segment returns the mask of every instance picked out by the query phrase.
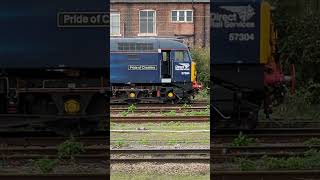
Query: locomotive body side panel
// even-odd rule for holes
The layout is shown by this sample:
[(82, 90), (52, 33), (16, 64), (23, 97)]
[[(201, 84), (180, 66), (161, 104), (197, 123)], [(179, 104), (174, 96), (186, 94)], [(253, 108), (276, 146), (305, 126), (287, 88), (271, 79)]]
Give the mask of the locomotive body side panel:
[[(107, 41), (108, 30), (104, 27), (61, 27), (58, 25), (59, 14), (67, 12), (88, 12), (107, 13), (106, 2), (101, 0), (82, 1), (76, 0), (56, 0), (52, 1), (32, 0), (2, 0), (0, 8), (0, 68), (12, 69), (13, 68), (30, 68), (34, 69), (51, 68), (106, 68), (109, 64), (105, 58), (108, 47)], [(71, 24), (71, 19), (75, 20), (74, 16), (70, 15), (63, 18), (69, 18)], [(77, 20), (82, 19), (78, 13)]]
[(251, 1), (247, 0), (242, 1), (236, 0), (223, 1), (221, 0), (214, 0), (211, 7), (212, 15), (212, 27), (214, 30), (211, 35), (213, 41), (212, 46), (212, 64), (256, 64), (260, 63), (260, 6), (261, 2), (259, 0), (255, 0)]
[(126, 52), (128, 53), (111, 53), (110, 62), (110, 74), (111, 74), (110, 78), (112, 84), (142, 84), (146, 83), (153, 84), (161, 83), (160, 76), (160, 60), (159, 53), (155, 52), (151, 53), (132, 53)]

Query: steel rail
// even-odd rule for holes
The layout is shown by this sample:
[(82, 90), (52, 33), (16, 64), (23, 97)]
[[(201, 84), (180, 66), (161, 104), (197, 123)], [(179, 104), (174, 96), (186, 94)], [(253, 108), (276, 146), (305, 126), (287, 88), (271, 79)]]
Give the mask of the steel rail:
[[(120, 156), (121, 155), (125, 155), (125, 157), (116, 157), (118, 158), (111, 157), (110, 162), (113, 163), (132, 163), (151, 162), (174, 163), (209, 163), (210, 161), (210, 156), (209, 158), (210, 150), (208, 149), (113, 149), (109, 152), (111, 152), (111, 156), (116, 155)], [(132, 158), (126, 157), (129, 155), (153, 155), (150, 157), (138, 157)], [(162, 157), (157, 157), (159, 156), (164, 156)], [(192, 157), (195, 156), (195, 155), (198, 157)], [(166, 156), (170, 156), (170, 157), (166, 157)], [(152, 156), (157, 156), (155, 157)]]
[(254, 135), (275, 134), (314, 134), (320, 133), (320, 128), (259, 128), (251, 130), (245, 129), (239, 129), (225, 128), (221, 128), (217, 129), (213, 128), (212, 131), (216, 136), (223, 135), (238, 135), (241, 131), (243, 134), (252, 135), (250, 134)]
[(285, 171), (235, 171), (218, 171), (214, 169), (211, 169), (211, 177), (215, 180), (299, 180), (318, 180), (320, 177), (320, 170), (313, 170)]
[(152, 158), (111, 158), (110, 161), (112, 163), (140, 163), (144, 162), (155, 163), (208, 163), (210, 162), (210, 158), (208, 157), (188, 158), (176, 158), (172, 157), (166, 158), (167, 157), (161, 158), (163, 157), (159, 158), (154, 157)]
[[(300, 143), (312, 138), (320, 138), (320, 132), (316, 133), (312, 132), (296, 133), (290, 133), (284, 134), (280, 133), (280, 134), (276, 132), (274, 133), (270, 132), (272, 133), (267, 134), (263, 134), (253, 133), (248, 134), (247, 133), (248, 137), (257, 139), (258, 142), (263, 143)], [(221, 134), (217, 134), (212, 137), (211, 142), (214, 144), (224, 144), (232, 142), (238, 135), (236, 134), (231, 135), (225, 134), (226, 135)]]
[(110, 150), (111, 154), (210, 154), (210, 149), (112, 149)]
[(63, 180), (89, 180), (87, 179), (94, 180), (99, 180), (106, 179), (109, 177), (107, 173), (105, 174), (83, 174), (80, 173), (76, 174), (0, 174), (0, 179), (7, 180), (58, 180), (56, 179)]
[(211, 153), (214, 154), (218, 155), (229, 154), (236, 154), (249, 153), (285, 153), (283, 152), (290, 153), (302, 153), (307, 151), (311, 149), (320, 149), (319, 145), (310, 146), (304, 145), (294, 145), (288, 144), (284, 145), (275, 144), (271, 145), (251, 146), (236, 147), (226, 146), (211, 146)]
[[(194, 107), (173, 107), (167, 106), (169, 107), (139, 107), (134, 110), (134, 113), (145, 113), (150, 112), (154, 113), (159, 112), (167, 112), (174, 111), (179, 112), (198, 111), (205, 110), (208, 108), (204, 106)], [(128, 110), (128, 108), (121, 107), (119, 108), (112, 108), (111, 106), (110, 111), (112, 113), (118, 113), (123, 112)]]
[[(164, 106), (181, 107), (185, 104), (176, 104), (160, 103), (139, 103), (134, 105), (138, 107), (143, 107), (148, 106), (146, 107), (155, 106), (159, 107)], [(199, 106), (204, 106), (209, 105), (209, 103), (205, 101), (194, 101), (186, 105), (190, 105), (194, 107)], [(121, 103), (111, 103), (110, 106), (111, 108), (116, 107), (121, 107), (126, 108), (131, 105), (127, 104)]]
[(154, 123), (161, 122), (172, 122), (170, 121), (179, 122), (209, 122), (210, 120), (210, 116), (149, 116), (151, 117), (145, 116), (126, 117), (118, 117), (112, 116), (114, 117), (111, 117), (110, 121), (116, 123), (135, 123), (154, 122)]

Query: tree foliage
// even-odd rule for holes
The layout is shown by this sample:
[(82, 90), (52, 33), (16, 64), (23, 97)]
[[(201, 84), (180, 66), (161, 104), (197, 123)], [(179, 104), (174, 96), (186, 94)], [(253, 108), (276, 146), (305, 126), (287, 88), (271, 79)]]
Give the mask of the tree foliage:
[(293, 0), (270, 0), (275, 9), (273, 17), (278, 33), (278, 37), (279, 49), (284, 67), (288, 67), (290, 63), (294, 63), (296, 66), (296, 76), (298, 88), (305, 93), (302, 94), (308, 95), (311, 103), (318, 103), (320, 99), (315, 96), (320, 94), (320, 27), (320, 10), (318, 1), (308, 0)]
[(205, 48), (195, 47), (191, 49), (192, 60), (196, 62), (197, 74), (198, 81), (204, 84), (204, 87), (208, 87), (210, 82), (210, 50), (209, 48)]

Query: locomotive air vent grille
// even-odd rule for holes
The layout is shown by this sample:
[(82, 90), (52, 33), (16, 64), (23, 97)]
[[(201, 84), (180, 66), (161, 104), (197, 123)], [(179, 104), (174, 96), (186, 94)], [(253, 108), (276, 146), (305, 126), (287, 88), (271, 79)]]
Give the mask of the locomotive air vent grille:
[(155, 50), (153, 44), (151, 43), (136, 43), (132, 42), (134, 43), (118, 43), (118, 50), (121, 51), (153, 51)]

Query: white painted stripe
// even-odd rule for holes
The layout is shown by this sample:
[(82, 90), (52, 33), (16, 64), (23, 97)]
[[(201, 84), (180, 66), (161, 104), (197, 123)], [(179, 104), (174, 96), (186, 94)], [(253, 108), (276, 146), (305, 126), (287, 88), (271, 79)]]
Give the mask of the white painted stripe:
[(164, 78), (166, 79), (161, 79), (161, 82), (164, 83), (171, 83), (171, 79), (169, 78)]

